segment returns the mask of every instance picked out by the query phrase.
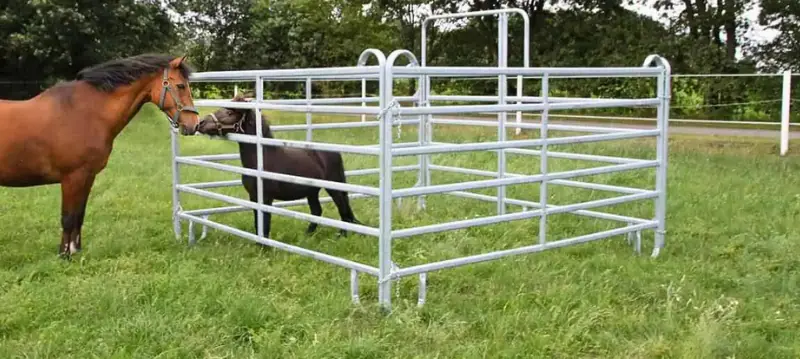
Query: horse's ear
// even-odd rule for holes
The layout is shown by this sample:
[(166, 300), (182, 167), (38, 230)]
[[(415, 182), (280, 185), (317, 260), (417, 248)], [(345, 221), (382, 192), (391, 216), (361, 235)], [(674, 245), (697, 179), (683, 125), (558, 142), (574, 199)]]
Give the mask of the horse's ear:
[(234, 102), (247, 102), (246, 97), (248, 95), (241, 93), (237, 93), (232, 100)]
[(250, 97), (254, 97), (255, 95), (254, 93), (250, 92), (245, 92), (240, 94), (238, 94), (237, 97), (238, 99), (239, 97), (239, 101), (246, 102), (248, 102), (247, 98)]
[(184, 55), (180, 57), (178, 57), (176, 58), (171, 61), (170, 62), (170, 66), (174, 68), (179, 68), (181, 65), (185, 60), (187, 56), (188, 55)]

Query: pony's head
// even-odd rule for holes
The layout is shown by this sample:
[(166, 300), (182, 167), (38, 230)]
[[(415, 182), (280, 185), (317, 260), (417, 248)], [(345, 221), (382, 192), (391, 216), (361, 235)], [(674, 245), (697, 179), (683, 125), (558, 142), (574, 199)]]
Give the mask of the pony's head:
[[(214, 136), (223, 136), (229, 133), (238, 133), (254, 135), (256, 132), (255, 111), (250, 109), (228, 108), (219, 108), (218, 110), (203, 117), (198, 126), (197, 131), (203, 134)], [(264, 136), (268, 137), (272, 137), (269, 126), (264, 120), (262, 131)], [(250, 102), (241, 94), (236, 96), (230, 101), (235, 102)]]

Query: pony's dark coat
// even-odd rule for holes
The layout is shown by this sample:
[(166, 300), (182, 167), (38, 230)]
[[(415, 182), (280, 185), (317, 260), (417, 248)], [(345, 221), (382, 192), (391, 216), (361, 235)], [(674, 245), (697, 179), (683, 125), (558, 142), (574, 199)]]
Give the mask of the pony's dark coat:
[[(341, 154), (336, 152), (269, 146), (263, 146), (263, 162), (265, 171), (345, 183), (346, 179), (344, 166)], [(319, 196), (321, 188), (278, 181), (263, 179), (264, 204), (271, 205), (275, 199), (286, 201), (306, 198), (312, 215), (321, 216), (322, 212)], [(229, 125), (241, 123), (240, 133), (256, 135), (256, 112), (251, 110), (225, 109), (223, 108), (214, 113), (218, 121)], [(342, 221), (352, 223), (361, 223), (354, 217), (347, 192), (330, 189), (326, 189), (337, 208)], [(257, 144), (239, 143), (240, 156), (243, 168), (257, 169)], [(242, 174), (242, 182), (252, 202), (258, 203), (257, 178)], [(202, 120), (198, 128), (199, 132), (211, 135), (223, 135), (210, 114)], [(268, 237), (270, 232), (271, 218), (270, 213), (264, 213), (263, 224), (264, 237)], [(262, 137), (273, 138), (268, 122), (262, 117)], [(306, 232), (311, 233), (317, 229), (317, 223), (310, 223)], [(254, 229), (258, 230), (258, 212), (254, 210)], [(341, 235), (346, 235), (346, 231), (340, 230)]]

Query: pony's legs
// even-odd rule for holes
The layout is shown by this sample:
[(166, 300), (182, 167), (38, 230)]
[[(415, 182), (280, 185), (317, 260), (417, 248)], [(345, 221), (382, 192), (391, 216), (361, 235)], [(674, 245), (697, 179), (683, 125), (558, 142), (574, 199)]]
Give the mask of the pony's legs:
[[(328, 189), (326, 190), (331, 197), (333, 201), (336, 206), (342, 221), (352, 223), (361, 224), (355, 217), (349, 202), (349, 198), (346, 192), (335, 190)], [(346, 230), (340, 230), (340, 234), (344, 236), (348, 235)]]
[[(310, 211), (311, 214), (315, 216), (322, 216), (322, 207), (319, 201), (319, 191), (316, 192), (308, 196), (307, 199)], [(318, 224), (311, 222), (308, 226), (307, 230), (307, 234), (310, 234), (316, 231)]]
[(86, 206), (89, 194), (95, 178), (95, 173), (83, 170), (79, 170), (66, 176), (61, 182), (62, 200), (62, 211), (61, 215), (62, 231), (62, 239), (59, 251), (60, 256), (69, 256), (81, 250), (81, 230), (85, 215)]
[[(262, 225), (263, 229), (263, 234), (265, 238), (269, 238), (270, 229), (271, 223), (271, 214), (268, 212), (264, 212)], [(258, 203), (258, 199), (257, 190), (251, 190), (253, 191), (248, 191), (250, 199), (253, 203)], [(254, 228), (257, 235), (259, 226), (258, 221), (258, 210), (253, 210), (254, 224)], [(266, 205), (272, 205), (273, 201), (273, 198), (265, 194), (264, 203)]]

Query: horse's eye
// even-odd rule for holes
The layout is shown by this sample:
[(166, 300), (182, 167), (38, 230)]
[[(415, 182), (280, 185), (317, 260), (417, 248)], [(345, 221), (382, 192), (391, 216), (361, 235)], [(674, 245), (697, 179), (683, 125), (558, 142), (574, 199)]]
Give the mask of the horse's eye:
[(184, 84), (177, 84), (176, 87), (181, 90), (184, 90), (186, 87), (186, 85)]

